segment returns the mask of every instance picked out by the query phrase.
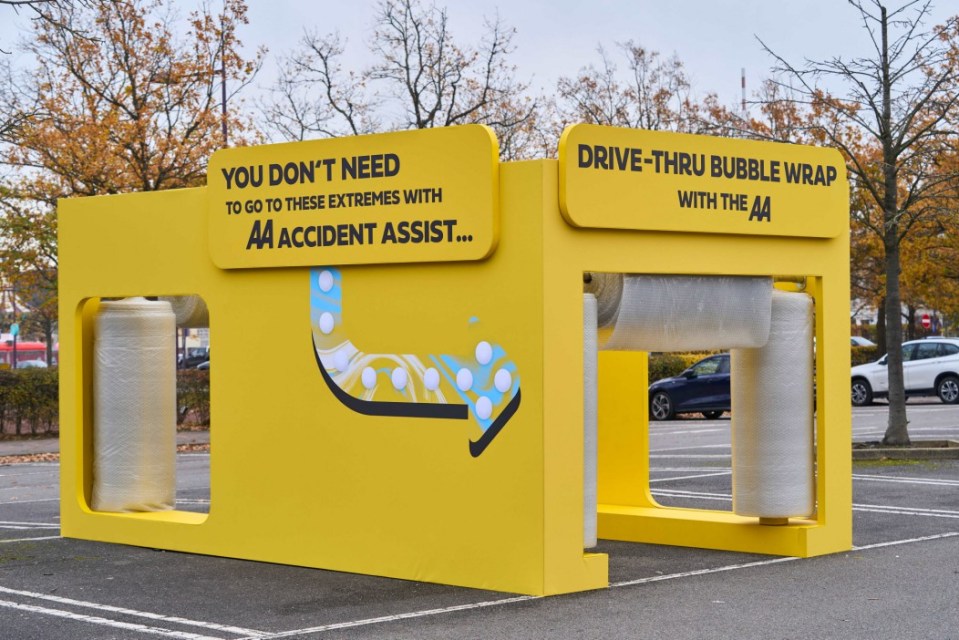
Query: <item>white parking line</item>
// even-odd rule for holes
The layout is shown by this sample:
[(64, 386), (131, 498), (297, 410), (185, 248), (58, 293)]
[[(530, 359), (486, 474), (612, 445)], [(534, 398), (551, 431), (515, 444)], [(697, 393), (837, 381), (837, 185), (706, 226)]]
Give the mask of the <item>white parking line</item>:
[(62, 539), (62, 536), (43, 536), (41, 537), (34, 537), (11, 539), (0, 539), (0, 544), (6, 543), (23, 542), (37, 541), (54, 540)]
[(668, 430), (650, 429), (650, 437), (670, 435), (690, 435), (714, 433), (729, 432), (729, 428), (700, 428), (690, 427), (686, 428)]
[[(323, 625), (272, 633), (182, 619), (46, 595), (0, 587), (0, 592), (15, 595), (38, 598), (74, 606), (84, 606), (126, 615), (137, 615), (165, 621), (236, 633), (241, 632), (245, 634), (240, 640), (271, 640), (398, 621), (442, 615), (450, 613), (488, 608), (541, 599), (536, 596), (522, 596), (412, 612)], [(129, 623), (93, 616), (0, 600), (0, 606), (144, 633), (191, 640), (223, 640), (220, 638)], [(611, 583), (609, 588), (618, 588), (766, 566), (799, 560), (795, 557), (780, 557), (753, 562), (730, 565)], [(853, 547), (853, 552), (944, 539), (959, 536), (959, 531)]]
[(665, 482), (710, 477), (727, 475), (731, 475), (732, 471), (724, 471), (720, 472), (709, 473), (675, 477), (650, 479), (648, 483), (661, 482)]
[(898, 484), (911, 484), (941, 486), (959, 486), (959, 480), (914, 478), (863, 474), (853, 474), (853, 480), (860, 480)]
[(123, 622), (96, 616), (91, 616), (58, 609), (54, 609), (23, 604), (4, 600), (0, 600), (0, 607), (4, 607), (49, 616), (58, 617), (83, 622), (154, 635), (158, 635), (185, 640), (223, 640), (221, 637), (207, 636), (155, 627), (150, 627), (140, 624)]
[(343, 622), (281, 632), (251, 636), (239, 640), (272, 640), (301, 635), (320, 633), (326, 631), (351, 628), (404, 620), (434, 616), (449, 613), (507, 605), (542, 598), (539, 596), (519, 596), (497, 600), (488, 601), (406, 613), (385, 616), (360, 620)]
[(23, 522), (19, 521), (0, 521), (0, 526), (24, 526), (34, 528), (59, 528), (60, 525), (56, 523)]
[(959, 511), (953, 510), (938, 509), (911, 507), (893, 507), (885, 505), (881, 505), (863, 504), (861, 503), (854, 506), (865, 508), (884, 509), (894, 509), (910, 513), (925, 514), (930, 514), (934, 515), (939, 514), (947, 516), (959, 517)]
[[(680, 573), (654, 576), (611, 584), (611, 588), (639, 585), (668, 580), (699, 576), (770, 565), (800, 560), (798, 557), (779, 557), (771, 559), (733, 565), (729, 565)], [(945, 533), (903, 540), (899, 540), (854, 547), (852, 551), (863, 551), (878, 548), (923, 542), (959, 536), (959, 532)]]
[[(158, 621), (170, 624), (198, 627), (215, 631), (222, 631), (236, 634), (257, 636), (266, 632), (245, 628), (177, 617), (102, 604), (29, 591), (17, 590), (4, 587), (0, 587), (0, 594), (42, 600), (68, 606), (93, 609), (98, 611)], [(187, 635), (179, 637), (201, 638), (206, 636)]]
[(959, 513), (955, 514), (947, 514), (924, 512), (919, 512), (912, 510), (898, 509), (894, 508), (880, 507), (873, 508), (867, 507), (854, 506), (853, 510), (856, 511), (870, 513), (876, 513), (896, 515), (921, 516), (943, 518), (959, 518)]
[[(861, 504), (853, 503), (853, 511), (902, 515), (947, 518), (959, 518), (959, 511), (883, 505)], [(728, 494), (662, 489), (657, 489), (651, 492), (653, 496), (688, 498), (711, 501), (732, 502), (732, 496)]]
[(693, 450), (704, 449), (711, 449), (709, 448), (717, 449), (719, 448), (728, 449), (732, 448), (730, 444), (714, 444), (710, 445), (693, 445), (681, 447), (676, 447), (656, 449), (651, 449), (649, 453), (657, 453), (673, 451)]

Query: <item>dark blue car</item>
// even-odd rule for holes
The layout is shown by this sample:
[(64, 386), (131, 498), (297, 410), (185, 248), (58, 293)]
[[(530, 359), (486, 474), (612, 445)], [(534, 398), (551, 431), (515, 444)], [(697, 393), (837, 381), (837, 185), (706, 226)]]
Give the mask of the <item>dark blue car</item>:
[(655, 420), (668, 420), (674, 418), (676, 414), (698, 412), (708, 419), (716, 419), (730, 409), (730, 362), (728, 352), (703, 359), (676, 376), (656, 381), (649, 388), (649, 407), (651, 417)]

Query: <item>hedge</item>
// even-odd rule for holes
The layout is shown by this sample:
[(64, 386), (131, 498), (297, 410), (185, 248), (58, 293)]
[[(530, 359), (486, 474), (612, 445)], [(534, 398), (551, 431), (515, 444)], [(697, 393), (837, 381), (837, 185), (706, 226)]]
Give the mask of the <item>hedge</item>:
[(36, 435), (58, 431), (58, 373), (56, 369), (33, 368), (13, 371), (9, 370), (0, 370), (0, 433), (20, 435)]
[(851, 362), (852, 366), (873, 362), (877, 360), (881, 357), (877, 346), (855, 346), (851, 348)]
[(650, 354), (648, 367), (649, 371), (648, 378), (650, 384), (663, 378), (677, 376), (683, 371), (702, 359), (719, 352), (694, 352), (690, 353), (654, 353)]
[[(54, 368), (35, 368), (18, 370), (0, 370), (0, 435), (38, 435), (59, 432), (58, 402), (58, 370)], [(210, 419), (209, 384), (209, 370), (177, 370), (177, 425), (209, 425)]]

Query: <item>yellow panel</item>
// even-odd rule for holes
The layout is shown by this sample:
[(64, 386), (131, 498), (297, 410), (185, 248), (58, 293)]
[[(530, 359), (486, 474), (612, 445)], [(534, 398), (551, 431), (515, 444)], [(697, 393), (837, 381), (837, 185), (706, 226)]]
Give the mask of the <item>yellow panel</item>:
[[(69, 200), (60, 204), (62, 356), (62, 530), (66, 536), (535, 594), (601, 587), (607, 583), (606, 556), (582, 553), (581, 521), (567, 517), (564, 530), (544, 528), (544, 447), (559, 447), (556, 457), (582, 454), (565, 446), (566, 437), (546, 444), (542, 400), (542, 240), (543, 165), (534, 163), (504, 167), (504, 241), (491, 258), (478, 264), (410, 265), (335, 268), (342, 293), (342, 313), (331, 335), (319, 329), (318, 274), (327, 269), (218, 270), (208, 257), (204, 189)], [(108, 514), (89, 510), (91, 444), (90, 401), (92, 326), (98, 297), (199, 293), (209, 306), (217, 358), (211, 374), (212, 441), (210, 513)], [(348, 338), (363, 354), (376, 356), (377, 388), (368, 394), (356, 380), (339, 379), (336, 369), (326, 371), (358, 405), (334, 394), (324, 374), (323, 338)], [(414, 358), (441, 371), (445, 404), (423, 393), (423, 368), (409, 365), (406, 394), (391, 387), (391, 363), (410, 365)], [(458, 368), (472, 368), (474, 387), (461, 394), (455, 385)], [(506, 392), (494, 395), (496, 371), (507, 367), (513, 382)], [(474, 362), (481, 342), (490, 344), (493, 360), (485, 367)], [(423, 407), (459, 407), (455, 415), (423, 416)], [(491, 398), (492, 415), (484, 420), (477, 415), (479, 397)], [(567, 540), (560, 550), (545, 551), (545, 538)], [(575, 497), (553, 492), (563, 507)]]
[(492, 131), (480, 124), (423, 131), (413, 131), (218, 150), (209, 163), (209, 194), (210, 254), (220, 268), (299, 266), (480, 260), (493, 252), (498, 236), (498, 148)]
[(837, 237), (849, 224), (846, 216), (834, 213), (848, 210), (848, 184), (844, 162), (837, 150), (807, 146), (579, 124), (565, 129), (559, 148), (561, 209), (570, 224), (585, 227), (807, 237)]

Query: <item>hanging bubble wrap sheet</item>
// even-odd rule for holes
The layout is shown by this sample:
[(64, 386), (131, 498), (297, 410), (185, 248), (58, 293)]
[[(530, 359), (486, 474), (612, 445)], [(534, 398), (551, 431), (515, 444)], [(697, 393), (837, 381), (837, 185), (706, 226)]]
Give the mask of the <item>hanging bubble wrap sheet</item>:
[(128, 298), (117, 301), (102, 302), (96, 323), (94, 357), (94, 448), (92, 506), (94, 510), (119, 512), (165, 510), (173, 508), (175, 501), (175, 474), (176, 384), (174, 355), (175, 316), (168, 303), (137, 298)]

